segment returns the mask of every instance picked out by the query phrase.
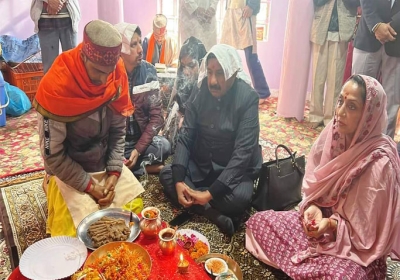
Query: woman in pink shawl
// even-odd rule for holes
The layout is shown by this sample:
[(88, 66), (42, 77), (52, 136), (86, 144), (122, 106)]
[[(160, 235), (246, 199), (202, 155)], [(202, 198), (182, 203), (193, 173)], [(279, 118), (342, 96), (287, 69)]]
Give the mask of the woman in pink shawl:
[(391, 254), (398, 258), (400, 251), (400, 243), (398, 239), (400, 232), (400, 161), (395, 144), (391, 138), (383, 134), (387, 124), (386, 103), (386, 95), (381, 85), (374, 78), (356, 75), (351, 77), (341, 91), (333, 119), (322, 132), (312, 147), (307, 163), (305, 176), (303, 182), (303, 200), (300, 205), (300, 211), (276, 212), (272, 211), (258, 212), (247, 221), (246, 248), (263, 262), (280, 269), (294, 279), (385, 279), (386, 271), (386, 257)]

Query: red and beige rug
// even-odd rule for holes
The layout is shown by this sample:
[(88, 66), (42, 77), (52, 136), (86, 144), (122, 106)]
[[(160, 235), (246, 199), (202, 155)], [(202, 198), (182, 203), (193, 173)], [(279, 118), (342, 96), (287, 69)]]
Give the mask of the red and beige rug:
[(41, 170), (43, 169), (43, 162), (38, 149), (39, 139), (37, 131), (36, 111), (32, 109), (28, 113), (16, 118), (11, 118), (7, 117), (6, 126), (0, 128), (0, 157), (1, 161), (0, 170), (0, 178)]
[[(45, 223), (47, 211), (46, 199), (41, 187), (43, 171), (31, 172), (44, 169), (38, 147), (38, 139), (35, 112), (31, 110), (29, 113), (19, 118), (7, 120), (7, 126), (0, 129), (1, 137), (0, 157), (2, 160), (0, 178), (0, 215), (3, 228), (0, 227), (0, 280), (5, 279), (11, 272), (11, 267), (17, 265), (22, 252), (30, 245), (45, 237)], [(262, 145), (264, 161), (275, 159), (275, 149), (278, 144), (284, 144), (299, 155), (307, 155), (320, 130), (309, 129), (304, 123), (277, 117), (276, 112), (277, 98), (271, 98), (260, 107), (260, 144)], [(244, 249), (245, 229), (243, 225), (231, 239), (224, 235), (204, 218), (197, 216), (184, 226), (200, 231), (209, 239), (212, 251), (228, 255), (239, 263), (246, 279), (289, 279), (283, 273), (261, 263)], [(164, 196), (156, 176), (150, 176), (149, 181), (146, 187), (147, 192), (143, 196), (145, 206), (156, 206), (161, 210), (163, 219), (169, 221), (177, 214), (177, 210), (172, 208), (170, 204)], [(398, 264), (393, 262), (388, 269), (390, 279), (400, 279), (392, 276), (399, 273)], [(279, 152), (278, 157), (284, 157), (288, 156), (283, 152)]]

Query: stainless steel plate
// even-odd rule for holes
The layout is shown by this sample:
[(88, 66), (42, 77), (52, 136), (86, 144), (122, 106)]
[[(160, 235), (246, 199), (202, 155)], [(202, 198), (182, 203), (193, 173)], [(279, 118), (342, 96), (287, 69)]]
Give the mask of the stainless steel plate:
[[(88, 233), (87, 233), (90, 225), (98, 220), (103, 217), (106, 216), (114, 218), (123, 218), (126, 222), (127, 226), (129, 226), (131, 212), (129, 211), (118, 208), (106, 208), (108, 209), (103, 209), (95, 212), (89, 215), (82, 220), (78, 226), (77, 231), (77, 235), (78, 239), (82, 241), (86, 246), (88, 248), (92, 250), (96, 250)], [(135, 222), (130, 228), (131, 232), (129, 238), (125, 241), (132, 242), (137, 238), (140, 233), (140, 220), (136, 214), (132, 212), (132, 222)]]

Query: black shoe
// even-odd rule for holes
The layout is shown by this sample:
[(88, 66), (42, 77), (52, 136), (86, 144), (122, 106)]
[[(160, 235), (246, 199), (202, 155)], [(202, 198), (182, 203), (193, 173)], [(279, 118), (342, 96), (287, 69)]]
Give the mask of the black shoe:
[(189, 212), (190, 211), (185, 211), (178, 215), (169, 222), (169, 224), (171, 227), (176, 226), (180, 226), (188, 222), (192, 218), (194, 214)]
[(232, 236), (235, 232), (235, 227), (233, 222), (231, 218), (222, 214), (217, 210), (213, 208), (212, 208), (210, 204), (207, 204), (203, 206), (197, 205), (191, 207), (190, 210), (197, 214), (204, 216), (214, 224), (218, 226), (218, 227), (221, 231), (222, 232), (230, 236)]

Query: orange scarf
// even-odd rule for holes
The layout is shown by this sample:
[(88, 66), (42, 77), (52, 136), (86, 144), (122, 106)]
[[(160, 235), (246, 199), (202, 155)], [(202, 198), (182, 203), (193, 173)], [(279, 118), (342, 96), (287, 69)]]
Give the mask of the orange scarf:
[[(57, 57), (50, 69), (42, 79), (36, 94), (34, 105), (39, 112), (46, 111), (52, 115), (62, 117), (76, 117), (95, 110), (111, 100), (110, 107), (116, 112), (124, 116), (128, 116), (132, 114), (134, 109), (129, 96), (127, 75), (125, 69), (122, 59), (119, 59), (114, 72), (110, 74), (106, 84), (100, 85), (94, 85), (90, 80), (83, 62), (80, 55), (82, 47), (82, 43), (70, 51), (64, 52)], [(111, 101), (114, 97), (115, 100)]]
[[(153, 54), (155, 47), (156, 42), (155, 39), (154, 35), (153, 33), (150, 37), (148, 45), (148, 48), (146, 56), (146, 61), (152, 63)], [(159, 63), (164, 64), (165, 64), (165, 44), (166, 40), (164, 40), (162, 44), (161, 53), (159, 59)]]

